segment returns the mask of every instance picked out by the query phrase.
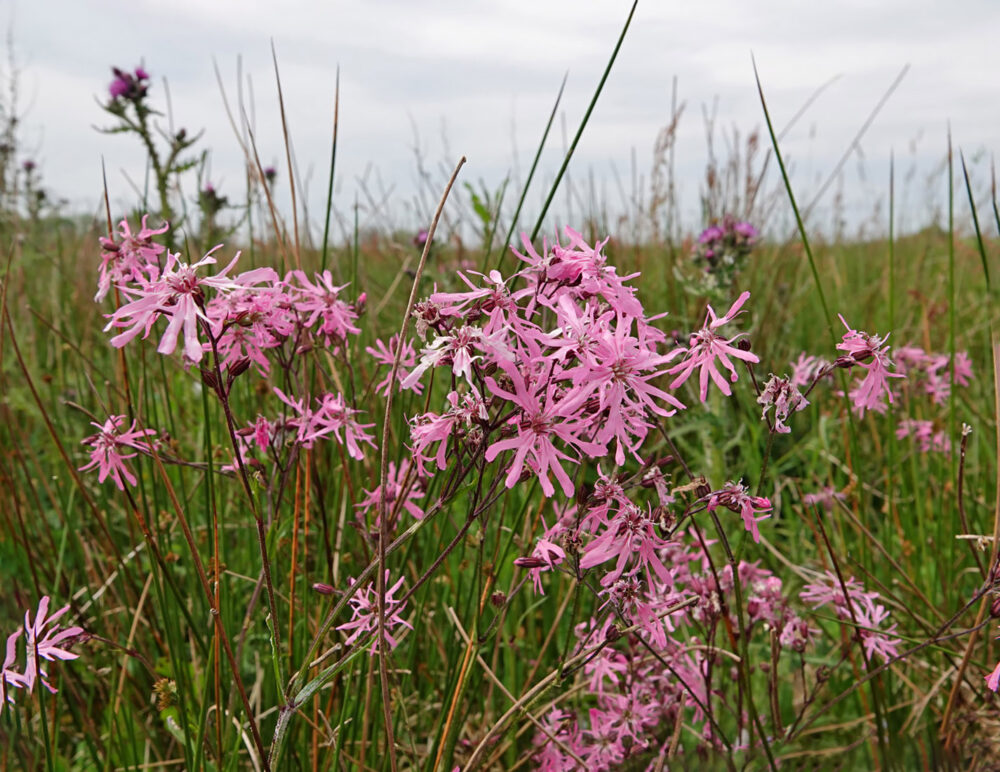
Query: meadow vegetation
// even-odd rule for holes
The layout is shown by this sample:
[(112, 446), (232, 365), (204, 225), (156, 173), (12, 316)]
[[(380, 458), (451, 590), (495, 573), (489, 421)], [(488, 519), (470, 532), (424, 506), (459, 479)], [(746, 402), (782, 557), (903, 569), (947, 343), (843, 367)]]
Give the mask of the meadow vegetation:
[[(240, 202), (209, 185), (196, 133), (159, 134), (156, 87), (145, 68), (115, 71), (106, 100), (108, 128), (148, 147), (150, 185), (131, 211), (112, 211), (94, 223), (51, 208), (34, 167), (19, 163), (13, 126), (3, 164), (0, 426), (0, 769), (477, 769), (996, 768), (997, 742), (998, 425), (995, 197), (949, 148), (940, 193), (945, 218), (916, 233), (893, 234), (895, 183), (886, 178), (886, 234), (868, 240), (820, 233), (804, 221), (795, 237), (769, 223), (794, 222), (794, 197), (768, 117), (729, 159), (710, 158), (703, 193), (704, 222), (685, 229), (677, 219), (670, 156), (679, 109), (659, 139), (649, 195), (621, 218), (593, 208), (556, 233), (545, 211), (522, 215), (528, 191), (488, 188), (427, 178), (441, 204), (409, 232), (346, 225), (347, 238), (333, 237), (331, 205), (316, 222), (272, 206), (274, 186), (296, 184), (290, 168), (264, 168), (246, 131), (247, 186)], [(178, 193), (196, 177), (197, 195)]]

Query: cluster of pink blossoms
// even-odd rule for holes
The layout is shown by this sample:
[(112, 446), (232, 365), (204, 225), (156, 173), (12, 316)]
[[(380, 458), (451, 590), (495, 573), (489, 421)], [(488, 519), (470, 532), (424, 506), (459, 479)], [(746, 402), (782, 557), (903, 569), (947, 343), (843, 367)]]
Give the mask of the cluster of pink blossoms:
[(364, 303), (362, 297), (352, 306), (339, 297), (344, 287), (335, 285), (329, 270), (315, 276), (313, 281), (302, 271), (292, 270), (281, 280), (272, 268), (257, 268), (229, 278), (239, 258), (239, 252), (216, 276), (201, 276), (201, 270), (216, 263), (212, 250), (200, 260), (189, 264), (151, 239), (167, 229), (149, 230), (144, 216), (142, 230), (133, 235), (126, 220), (120, 224), (120, 241), (101, 239), (104, 252), (100, 273), (97, 300), (103, 299), (112, 285), (119, 289), (129, 301), (109, 315), (106, 330), (124, 329), (111, 339), (112, 345), (121, 348), (140, 334), (146, 339), (160, 318), (168, 320), (157, 351), (171, 355), (182, 338), (185, 360), (196, 363), (215, 346), (225, 367), (230, 368), (241, 359), (249, 359), (265, 376), (270, 369), (265, 353), (291, 340), (296, 348), (314, 344), (330, 347), (344, 346), (348, 335), (360, 332), (354, 324)]
[[(655, 580), (644, 587), (634, 576), (621, 579), (605, 591), (611, 616), (579, 625), (575, 630), (580, 650), (617, 635), (613, 624), (615, 614), (640, 627), (637, 634), (649, 647), (632, 637), (623, 640), (625, 647), (604, 647), (585, 663), (583, 673), (596, 706), (578, 714), (562, 709), (551, 711), (542, 724), (559, 742), (554, 744), (545, 732), (537, 732), (533, 741), (538, 750), (534, 758), (538, 769), (561, 772), (580, 768), (573, 755), (586, 762), (588, 769), (605, 770), (648, 762), (652, 766), (669, 752), (671, 731), (683, 714), (685, 724), (694, 728), (703, 745), (720, 750), (724, 744), (713, 728), (707, 710), (715, 692), (736, 677), (733, 666), (704, 644), (725, 624), (735, 630), (733, 573), (727, 565), (713, 572), (700, 544), (675, 542), (662, 554), (670, 567), (666, 581)], [(812, 641), (815, 631), (791, 609), (780, 578), (755, 563), (740, 562), (737, 575), (746, 599), (747, 636), (773, 633), (779, 647), (801, 654)], [(671, 608), (692, 595), (698, 599), (695, 605), (670, 613)]]
[[(567, 467), (585, 458), (598, 459), (610, 455), (620, 467), (629, 456), (641, 461), (640, 448), (657, 419), (668, 417), (685, 406), (676, 396), (653, 384), (660, 376), (674, 375), (669, 388), (676, 389), (697, 372), (701, 399), (706, 401), (709, 380), (727, 395), (738, 376), (732, 360), (758, 361), (756, 356), (734, 345), (736, 338), (723, 338), (719, 328), (733, 321), (750, 294), (744, 292), (722, 318), (710, 308), (704, 326), (690, 336), (689, 346), (663, 350), (668, 337), (652, 324), (627, 277), (620, 276), (601, 251), (606, 241), (591, 247), (574, 230), (566, 228), (567, 246), (555, 244), (539, 253), (525, 240), (525, 254), (515, 252), (525, 265), (521, 271), (505, 279), (497, 270), (482, 276), (481, 287), (462, 275), (469, 292), (436, 292), (415, 308), (418, 333), (434, 335), (400, 387), (410, 388), (431, 368), (449, 368), (455, 389), (448, 397), (450, 408), (445, 414), (427, 413), (412, 421), (413, 457), (421, 470), (433, 460), (443, 469), (451, 440), (478, 441), (499, 428), (500, 438), (490, 437), (485, 460), (505, 459), (507, 488), (527, 476), (536, 476), (546, 497), (555, 494), (555, 482), (568, 498), (576, 492)], [(435, 456), (427, 454), (437, 444)]]
[(863, 586), (852, 577), (842, 583), (836, 574), (828, 571), (818, 577), (817, 581), (806, 585), (799, 597), (816, 609), (828, 604), (832, 605), (838, 618), (856, 625), (856, 633), (870, 659), (876, 654), (886, 662), (897, 655), (902, 640), (892, 636), (896, 628), (895, 623), (887, 627), (883, 626), (891, 613), (878, 602), (880, 596), (877, 592), (864, 590)]
[(903, 378), (902, 373), (889, 373), (889, 367), (893, 364), (888, 355), (889, 346), (884, 344), (888, 336), (880, 337), (853, 329), (840, 314), (840, 319), (848, 331), (835, 348), (844, 352), (834, 364), (841, 367), (861, 367), (865, 373), (862, 379), (854, 385), (849, 395), (856, 410), (862, 417), (866, 410), (885, 412), (885, 398), (891, 403), (894, 398), (888, 382), (888, 378)]
[[(76, 626), (62, 628), (57, 621), (70, 610), (68, 605), (49, 615), (49, 597), (45, 596), (40, 600), (33, 622), (29, 612), (25, 612), (24, 625), (7, 637), (0, 679), (0, 712), (10, 703), (14, 703), (13, 689), (24, 689), (28, 694), (32, 693), (37, 683), (41, 683), (52, 694), (57, 690), (48, 682), (48, 674), (40, 661), (74, 660), (80, 656), (67, 649), (85, 634), (83, 628)], [(24, 667), (20, 671), (15, 668), (18, 658), (18, 642), (24, 637)]]
[[(343, 351), (350, 336), (361, 332), (355, 323), (366, 302), (363, 294), (352, 304), (340, 297), (346, 285), (337, 286), (328, 270), (311, 277), (299, 270), (289, 271), (283, 280), (271, 268), (258, 268), (230, 277), (239, 254), (214, 276), (202, 275), (205, 268), (215, 264), (214, 249), (195, 263), (187, 263), (153, 239), (167, 231), (167, 226), (150, 230), (146, 217), (137, 233), (123, 219), (115, 238), (101, 238), (103, 253), (95, 301), (103, 301), (113, 286), (126, 301), (109, 315), (106, 330), (121, 330), (110, 339), (113, 346), (121, 348), (137, 337), (147, 338), (161, 319), (167, 321), (156, 350), (168, 356), (181, 346), (185, 363), (199, 363), (206, 354), (217, 356), (219, 368), (228, 374), (228, 385), (214, 387), (228, 391), (233, 379), (253, 365), (263, 377), (270, 373), (272, 358), (286, 364), (295, 356), (316, 347)], [(241, 453), (248, 462), (251, 449), (277, 452), (287, 442), (296, 442), (307, 449), (318, 439), (332, 437), (356, 460), (364, 457), (363, 445), (374, 445), (368, 424), (359, 423), (358, 414), (339, 393), (297, 398), (275, 389), (276, 396), (292, 412), (272, 421), (260, 416), (248, 429), (238, 431)], [(137, 481), (125, 461), (140, 452), (149, 452), (148, 438), (156, 431), (124, 429), (124, 416), (111, 416), (97, 434), (83, 440), (92, 447), (91, 460), (83, 469), (98, 469), (101, 483), (109, 476), (121, 490)]]

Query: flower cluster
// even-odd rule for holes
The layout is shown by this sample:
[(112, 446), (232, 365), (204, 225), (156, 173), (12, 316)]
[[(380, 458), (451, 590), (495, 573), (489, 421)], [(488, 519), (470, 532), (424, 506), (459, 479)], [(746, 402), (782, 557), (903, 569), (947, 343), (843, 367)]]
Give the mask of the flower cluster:
[[(227, 384), (219, 384), (214, 373), (203, 369), (203, 379), (220, 394), (227, 392), (233, 380), (252, 366), (263, 376), (267, 376), (275, 359), (287, 366), (297, 354), (316, 348), (344, 352), (349, 336), (361, 332), (355, 324), (366, 303), (363, 294), (352, 304), (341, 297), (346, 285), (337, 286), (328, 270), (311, 277), (299, 270), (289, 271), (282, 280), (272, 268), (257, 268), (232, 276), (239, 253), (215, 276), (202, 275), (205, 268), (215, 264), (214, 249), (194, 263), (185, 262), (153, 239), (167, 231), (167, 225), (153, 231), (143, 216), (141, 229), (135, 233), (123, 219), (116, 239), (101, 239), (103, 254), (96, 300), (101, 302), (114, 286), (127, 301), (108, 315), (106, 330), (118, 330), (109, 342), (119, 349), (138, 337), (147, 338), (161, 318), (167, 320), (157, 350), (167, 356), (180, 347), (186, 364), (199, 363), (207, 355), (216, 357), (219, 369), (228, 372)], [(278, 450), (290, 437), (307, 449), (319, 438), (332, 437), (345, 446), (351, 458), (364, 458), (363, 445), (374, 445), (366, 430), (373, 425), (358, 422), (358, 412), (338, 392), (296, 399), (275, 388), (275, 394), (294, 414), (271, 421), (261, 416), (248, 430), (239, 430), (239, 451), (246, 462), (253, 446), (262, 451)], [(136, 454), (121, 454), (122, 447), (147, 452), (142, 437), (152, 434), (152, 430), (121, 432), (121, 416), (110, 419), (100, 433), (83, 441), (94, 447), (88, 468), (99, 468), (101, 482), (110, 475), (121, 489), (125, 480), (134, 486), (135, 478), (123, 461)]]
[[(657, 419), (671, 416), (685, 404), (653, 382), (662, 375), (674, 375), (670, 388), (676, 389), (698, 371), (701, 400), (706, 400), (709, 379), (726, 395), (738, 376), (731, 359), (755, 362), (758, 358), (719, 335), (718, 329), (734, 319), (750, 294), (744, 292), (721, 319), (709, 306), (706, 324), (690, 336), (690, 345), (665, 350), (668, 339), (647, 317), (628, 276), (620, 276), (601, 251), (606, 241), (590, 247), (573, 229), (565, 229), (568, 245), (545, 245), (540, 254), (525, 238), (521, 272), (505, 279), (497, 270), (482, 276), (479, 286), (462, 274), (468, 292), (436, 292), (414, 309), (418, 333), (434, 335), (399, 386), (410, 389), (433, 368), (449, 368), (455, 389), (449, 395), (450, 410), (445, 414), (426, 413), (412, 421), (413, 456), (420, 469), (430, 462), (429, 445), (439, 442), (435, 462), (444, 467), (448, 443), (460, 419), (459, 406), (466, 412), (462, 419), (475, 439), (487, 438), (491, 430), (499, 430), (500, 437), (487, 439), (486, 461), (504, 458), (506, 487), (513, 487), (521, 478), (536, 476), (546, 497), (554, 494), (557, 485), (568, 498), (576, 492), (566, 465), (611, 455), (619, 466), (630, 456), (641, 461), (639, 450)], [(719, 374), (719, 363), (728, 371), (728, 379)], [(492, 420), (488, 409), (498, 408)]]
[(119, 225), (118, 239), (101, 237), (102, 259), (99, 271), (98, 292), (94, 298), (97, 303), (104, 299), (113, 285), (121, 285), (133, 282), (140, 285), (158, 276), (160, 267), (159, 256), (165, 252), (166, 247), (153, 241), (153, 237), (166, 233), (169, 227), (166, 223), (159, 229), (150, 229), (147, 224), (148, 215), (143, 215), (141, 223), (141, 227), (137, 233), (133, 233), (127, 220), (122, 220)]
[(856, 626), (856, 634), (869, 658), (877, 654), (886, 662), (897, 655), (902, 640), (892, 636), (896, 628), (895, 623), (890, 626), (882, 626), (891, 613), (877, 601), (881, 598), (877, 592), (864, 590), (863, 586), (852, 577), (842, 583), (836, 574), (828, 571), (819, 576), (817, 581), (806, 585), (800, 593), (800, 598), (815, 609), (831, 604), (838, 618)]
[[(973, 377), (971, 361), (966, 351), (957, 351), (953, 358), (947, 354), (928, 352), (918, 346), (905, 346), (897, 349), (895, 353), (898, 370), (907, 375), (908, 387), (904, 393), (913, 400), (920, 396), (930, 397), (929, 410), (945, 405), (951, 396), (952, 383), (960, 387), (968, 387)], [(911, 438), (920, 453), (937, 453), (948, 454), (951, 450), (951, 439), (942, 427), (944, 417), (939, 414), (937, 419), (900, 418), (895, 434), (899, 438)]]
[[(69, 648), (76, 640), (85, 635), (83, 628), (76, 626), (62, 628), (57, 621), (70, 610), (68, 605), (49, 615), (49, 597), (45, 596), (40, 599), (33, 622), (29, 612), (25, 612), (24, 625), (7, 637), (2, 668), (0, 672), (0, 713), (9, 704), (15, 703), (12, 689), (24, 689), (28, 694), (32, 693), (37, 683), (41, 683), (51, 693), (57, 692), (48, 680), (48, 674), (40, 661), (71, 660), (78, 658)], [(23, 638), (24, 666), (20, 671), (15, 668), (18, 658), (19, 641)]]
[(899, 439), (910, 437), (916, 444), (921, 453), (935, 452), (946, 454), (950, 453), (951, 447), (951, 441), (944, 429), (936, 429), (934, 421), (904, 418), (899, 421), (896, 431), (896, 435)]
[(772, 374), (757, 400), (758, 404), (763, 406), (762, 419), (766, 417), (769, 410), (773, 408), (774, 412), (774, 431), (778, 433), (788, 433), (792, 430), (785, 424), (790, 414), (805, 409), (809, 404), (789, 377), (780, 377)]
[(214, 338), (222, 335), (224, 325), (208, 316), (205, 310), (206, 291), (212, 290), (218, 293), (244, 291), (266, 282), (277, 281), (277, 276), (271, 268), (254, 269), (230, 279), (227, 275), (238, 261), (239, 253), (216, 276), (204, 277), (197, 274), (200, 268), (217, 263), (211, 252), (193, 264), (184, 263), (178, 254), (168, 252), (162, 270), (153, 270), (149, 276), (139, 275), (133, 284), (119, 285), (119, 289), (132, 300), (111, 313), (105, 330), (126, 328), (111, 339), (111, 344), (119, 349), (141, 334), (145, 339), (161, 316), (169, 320), (156, 351), (169, 356), (177, 348), (179, 338), (183, 338), (183, 353), (187, 360), (197, 363), (201, 360), (204, 348), (200, 336), (207, 329)]
[(946, 403), (950, 395), (952, 377), (958, 386), (965, 387), (969, 385), (973, 376), (971, 360), (967, 352), (963, 351), (956, 352), (953, 360), (948, 354), (928, 352), (918, 346), (905, 346), (897, 349), (895, 354), (898, 371), (908, 377), (913, 386), (930, 396), (933, 403), (938, 406)]
[[(776, 382), (773, 375), (768, 385), (785, 392), (785, 414), (804, 408), (805, 404), (801, 388), (807, 396), (817, 383), (832, 376), (835, 368), (851, 369), (857, 366), (865, 373), (854, 383), (848, 394), (854, 411), (863, 417), (866, 411), (885, 412), (888, 404), (894, 401), (889, 379), (906, 378), (906, 371), (889, 372), (895, 363), (888, 357), (889, 346), (884, 344), (889, 336), (878, 336), (851, 328), (842, 315), (838, 315), (847, 330), (835, 348), (842, 352), (833, 363), (803, 352), (792, 366), (792, 375)], [(784, 434), (787, 429), (777, 409), (779, 394), (776, 393), (771, 402), (776, 408), (775, 430)], [(765, 406), (765, 414), (769, 405), (762, 401), (763, 395), (758, 401)]]
[[(621, 579), (606, 590), (606, 608), (640, 629), (620, 640), (625, 646), (605, 646), (588, 659), (582, 670), (594, 705), (577, 714), (564, 709), (550, 712), (534, 739), (538, 768), (556, 771), (579, 769), (578, 758), (591, 770), (621, 769), (630, 759), (636, 767), (667, 752), (670, 733), (661, 731), (684, 720), (707, 747), (722, 747), (706, 712), (712, 695), (734, 674), (721, 663), (711, 646), (699, 645), (705, 632), (738, 625), (733, 613), (734, 587), (730, 566), (713, 571), (700, 544), (673, 544), (663, 553), (671, 566), (667, 580), (653, 579), (645, 588), (635, 577)], [(809, 646), (816, 632), (792, 610), (780, 578), (755, 563), (740, 562), (737, 572), (746, 601), (747, 634), (765, 633), (781, 649), (800, 654)], [(620, 637), (620, 626), (610, 619), (580, 624), (575, 630), (580, 649)], [(683, 599), (696, 598), (695, 604), (674, 611)]]

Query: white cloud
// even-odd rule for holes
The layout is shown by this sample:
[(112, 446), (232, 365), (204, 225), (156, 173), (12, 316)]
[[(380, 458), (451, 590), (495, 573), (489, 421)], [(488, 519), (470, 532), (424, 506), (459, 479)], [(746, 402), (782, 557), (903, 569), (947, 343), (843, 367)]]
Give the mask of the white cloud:
[[(124, 4), (102, 0), (20, 1), (12, 14), (16, 50), (25, 63), (23, 82), (33, 101), (26, 123), (27, 148), (39, 154), (47, 185), (79, 206), (92, 207), (100, 197), (100, 158), (105, 157), (115, 195), (123, 203), (132, 196), (120, 170), (142, 181), (142, 156), (130, 137), (98, 135), (91, 126), (108, 123), (93, 98), (105, 98), (111, 63), (130, 68), (142, 60), (154, 76), (154, 100), (162, 105), (162, 76), (168, 77), (177, 125), (206, 131), (201, 147), (211, 148), (213, 178), (239, 189), (242, 178), (240, 153), (223, 109), (211, 62), (217, 61), (233, 100), (237, 56), (253, 84), (258, 146), (264, 163), (285, 161), (269, 44), (276, 45), (290, 127), (301, 170), (314, 167), (314, 212), (325, 184), (336, 67), (341, 67), (341, 125), (337, 206), (348, 212), (366, 169), (373, 163), (404, 204), (415, 193), (414, 126), (431, 166), (450, 165), (461, 152), (470, 158), (465, 177), (496, 187), (511, 165), (516, 144), (523, 177), (565, 71), (570, 75), (562, 107), (568, 134), (574, 134), (627, 13), (627, 4), (589, 1), (463, 3), (458, 0), (372, 2), (145, 0)], [(863, 140), (868, 177), (861, 181), (852, 160), (845, 194), (862, 210), (884, 191), (884, 169), (890, 149), (905, 159), (916, 137), (915, 161), (927, 168), (944, 150), (946, 122), (951, 121), (957, 141), (970, 150), (994, 143), (1000, 111), (993, 75), (1000, 65), (1000, 7), (983, 0), (963, 4), (961, 13), (933, 0), (807, 4), (792, 0), (710, 0), (699, 3), (642, 2), (571, 169), (577, 183), (592, 174), (618, 200), (612, 166), (628, 178), (633, 151), (645, 178), (656, 132), (668, 120), (671, 83), (675, 76), (687, 108), (679, 135), (678, 155), (684, 191), (695, 195), (706, 156), (701, 108), (716, 103), (718, 128), (739, 127), (744, 134), (763, 123), (749, 56), (755, 54), (775, 124), (784, 125), (821, 83), (840, 75), (784, 141), (805, 196), (824, 179), (903, 64), (913, 68)], [(560, 119), (544, 159), (549, 177), (558, 165), (563, 144)], [(444, 158), (441, 124), (445, 125), (451, 157)]]

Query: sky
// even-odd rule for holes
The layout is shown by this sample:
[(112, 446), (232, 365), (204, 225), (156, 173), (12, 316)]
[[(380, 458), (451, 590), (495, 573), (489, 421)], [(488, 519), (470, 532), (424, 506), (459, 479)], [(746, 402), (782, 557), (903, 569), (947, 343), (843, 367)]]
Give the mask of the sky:
[[(131, 69), (141, 63), (152, 75), (151, 104), (164, 110), (169, 89), (173, 127), (204, 132), (196, 148), (209, 150), (207, 181), (236, 200), (244, 191), (243, 155), (225, 110), (216, 69), (232, 107), (241, 80), (260, 161), (279, 170), (278, 202), (288, 211), (287, 175), (272, 51), (276, 53), (292, 145), (313, 221), (325, 202), (336, 76), (341, 73), (335, 208), (341, 233), (349, 228), (356, 200), (362, 227), (415, 229), (424, 223), (459, 155), (467, 158), (460, 180), (494, 192), (508, 175), (514, 190), (523, 183), (564, 76), (566, 90), (526, 208), (536, 214), (614, 48), (631, 3), (589, 0), (518, 1), (261, 0), (4, 0), (18, 77), (22, 157), (37, 161), (46, 187), (76, 212), (99, 211), (103, 158), (116, 215), (134, 207), (146, 167), (136, 137), (99, 133), (114, 120), (102, 111), (113, 65)], [(775, 128), (780, 130), (814, 97), (780, 142), (800, 204), (809, 204), (848, 150), (849, 158), (810, 216), (818, 228), (842, 218), (853, 227), (886, 219), (890, 152), (896, 159), (898, 227), (922, 227), (945, 205), (946, 179), (941, 170), (950, 126), (954, 145), (970, 161), (977, 190), (986, 185), (1000, 121), (1000, 4), (984, 0), (948, 4), (927, 0), (806, 3), (796, 0), (671, 2), (642, 0), (569, 168), (569, 186), (553, 202), (553, 221), (571, 225), (592, 207), (620, 213), (648, 200), (656, 136), (670, 122), (673, 87), (683, 107), (674, 150), (681, 214), (688, 229), (700, 227), (699, 196), (707, 164), (706, 115), (715, 115), (714, 152), (724, 159), (737, 131), (741, 141), (765, 124), (754, 77), (755, 59)], [(854, 149), (851, 142), (905, 67), (907, 72)], [(775, 203), (774, 228), (787, 226), (787, 202)], [(193, 198), (197, 183), (192, 175), (183, 185)], [(460, 187), (456, 208), (470, 198)], [(770, 163), (768, 185), (779, 182)]]

